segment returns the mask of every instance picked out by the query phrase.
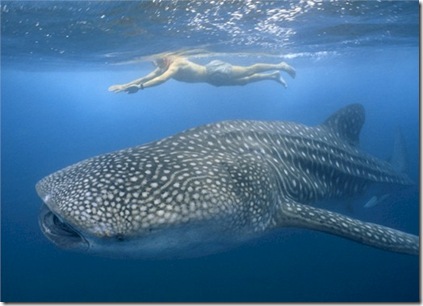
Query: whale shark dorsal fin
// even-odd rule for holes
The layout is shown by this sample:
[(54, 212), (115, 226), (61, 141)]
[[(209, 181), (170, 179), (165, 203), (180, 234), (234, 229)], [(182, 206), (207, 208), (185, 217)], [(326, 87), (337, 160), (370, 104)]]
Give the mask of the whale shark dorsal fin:
[(347, 142), (351, 145), (356, 146), (359, 144), (359, 136), (360, 132), (365, 120), (365, 116), (364, 107), (360, 104), (351, 104), (339, 110), (326, 119), (327, 120), (321, 124), (335, 134), (343, 140)]
[(399, 173), (406, 173), (408, 169), (408, 163), (406, 147), (404, 136), (401, 129), (398, 126), (395, 131), (394, 148), (391, 157), (389, 158), (389, 162), (394, 169)]

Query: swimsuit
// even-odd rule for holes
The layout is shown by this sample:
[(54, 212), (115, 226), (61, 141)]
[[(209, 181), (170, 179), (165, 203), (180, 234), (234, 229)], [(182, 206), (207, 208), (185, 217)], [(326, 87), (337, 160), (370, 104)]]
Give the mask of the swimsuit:
[(215, 86), (219, 86), (228, 85), (233, 78), (232, 71), (232, 65), (229, 64), (225, 62), (218, 60), (213, 60), (204, 67), (206, 67), (207, 77), (207, 82)]

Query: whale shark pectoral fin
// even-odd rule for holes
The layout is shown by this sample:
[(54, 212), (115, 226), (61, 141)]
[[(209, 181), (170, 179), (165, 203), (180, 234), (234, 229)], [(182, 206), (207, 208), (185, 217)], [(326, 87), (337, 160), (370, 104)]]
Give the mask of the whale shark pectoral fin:
[(310, 229), (324, 232), (346, 238), (364, 244), (389, 251), (414, 255), (419, 255), (419, 237), (414, 235), (376, 224), (362, 221), (345, 216), (341, 214), (297, 203), (289, 199), (284, 199), (280, 206), (279, 214), (276, 221), (277, 226), (284, 227), (290, 226)]

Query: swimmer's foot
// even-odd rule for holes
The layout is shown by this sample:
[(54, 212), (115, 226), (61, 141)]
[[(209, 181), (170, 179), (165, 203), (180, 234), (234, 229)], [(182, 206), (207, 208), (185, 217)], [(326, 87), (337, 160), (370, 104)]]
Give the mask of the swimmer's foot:
[(276, 72), (274, 75), (274, 80), (278, 82), (280, 84), (286, 88), (288, 87), (286, 81), (281, 77), (280, 73)]
[(282, 62), (278, 65), (280, 66), (280, 70), (282, 70), (286, 72), (293, 78), (295, 78), (296, 74), (296, 73), (295, 69), (286, 63), (284, 62)]

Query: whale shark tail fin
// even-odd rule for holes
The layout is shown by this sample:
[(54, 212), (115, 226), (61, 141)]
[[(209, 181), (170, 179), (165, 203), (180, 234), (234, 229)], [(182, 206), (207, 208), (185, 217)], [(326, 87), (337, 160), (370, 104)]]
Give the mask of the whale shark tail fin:
[(348, 143), (353, 146), (357, 146), (359, 143), (359, 138), (360, 132), (365, 120), (365, 116), (364, 107), (360, 104), (351, 104), (339, 110), (326, 119), (321, 125), (325, 127), (340, 138)]

